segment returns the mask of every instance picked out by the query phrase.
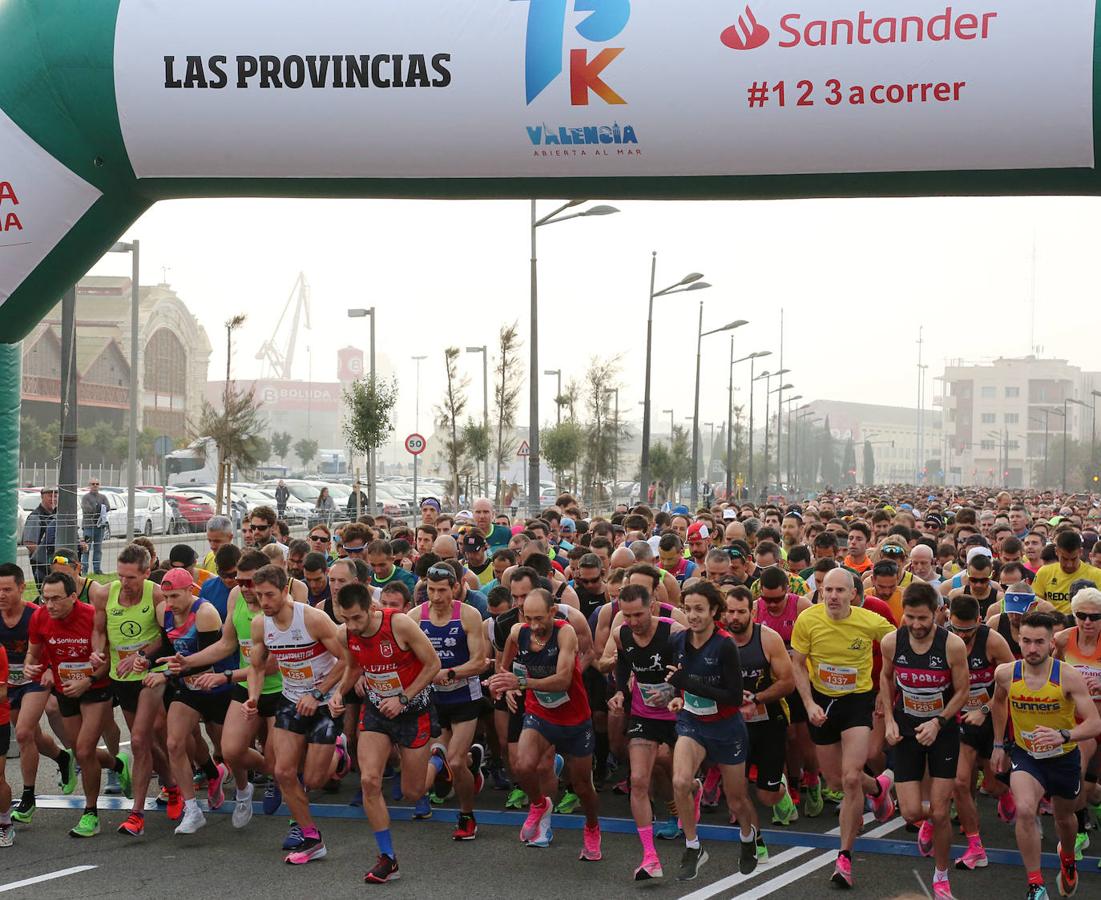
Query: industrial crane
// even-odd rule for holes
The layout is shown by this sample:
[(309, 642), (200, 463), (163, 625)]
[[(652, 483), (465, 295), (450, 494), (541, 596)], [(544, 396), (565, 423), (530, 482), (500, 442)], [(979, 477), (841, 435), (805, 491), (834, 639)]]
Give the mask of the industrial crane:
[[(306, 329), (310, 329), (310, 308), (309, 303), (310, 289), (303, 273), (300, 272), (293, 288), (270, 338), (263, 343), (255, 357), (265, 363), (264, 376), (282, 380), (289, 380), (292, 376), (293, 361), (300, 322), (304, 314)], [(276, 344), (280, 329), (293, 305), (293, 314), (285, 352), (281, 352)]]

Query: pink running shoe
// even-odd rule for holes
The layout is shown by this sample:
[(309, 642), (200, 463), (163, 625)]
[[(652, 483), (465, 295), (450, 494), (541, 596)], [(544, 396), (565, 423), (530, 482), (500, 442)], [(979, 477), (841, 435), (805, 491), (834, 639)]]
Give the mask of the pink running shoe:
[(639, 867), (635, 869), (634, 878), (635, 881), (641, 881), (662, 879), (664, 875), (660, 860), (657, 856), (644, 858)]
[[(696, 788), (694, 794), (694, 823), (698, 825), (701, 815), (701, 804), (704, 792), (704, 787), (699, 778), (695, 779)], [(682, 820), (678, 816), (678, 826), (683, 829), (683, 825)]]
[(954, 900), (948, 879), (933, 882), (933, 896), (934, 900)]
[(217, 769), (217, 776), (213, 779), (208, 779), (207, 787), (209, 807), (210, 810), (215, 810), (221, 807), (224, 803), (225, 798), (223, 789), (223, 785), (228, 773), (227, 767), (223, 763), (218, 763), (216, 767)]
[(852, 868), (851, 861), (844, 856), (838, 855), (835, 864), (835, 868), (831, 878), (832, 884), (839, 888), (846, 889), (852, 888), (853, 884)]
[(882, 823), (888, 821), (895, 813), (895, 804), (891, 796), (891, 790), (893, 782), (890, 776), (882, 773), (876, 780), (880, 788), (879, 796), (871, 797), (872, 811), (877, 821)]
[(997, 808), (997, 816), (1004, 822), (1011, 824), (1015, 822), (1017, 812), (1014, 797), (1011, 791), (1007, 791), (998, 799)]
[(965, 853), (955, 861), (955, 867), (959, 870), (973, 870), (977, 868), (984, 868), (988, 866), (988, 859), (983, 846), (978, 842), (970, 843)]
[(529, 806), (529, 813), (521, 829), (520, 840), (526, 843), (534, 839), (540, 829), (540, 824), (544, 816), (548, 816), (552, 809), (549, 797), (545, 797), (542, 805), (537, 805), (532, 802)]
[[(701, 799), (702, 806), (709, 809), (717, 808), (720, 800), (721, 792), (721, 770), (716, 766), (712, 766), (707, 769), (703, 783)], [(697, 821), (700, 819), (697, 813)]]
[(921, 823), (917, 838), (917, 844), (919, 851), (923, 857), (931, 857), (933, 853), (933, 827), (930, 820), (926, 819)]
[(579, 859), (583, 861), (598, 861), (602, 859), (601, 844), (601, 833), (599, 825), (591, 828), (587, 825), (583, 828), (583, 848), (580, 854)]

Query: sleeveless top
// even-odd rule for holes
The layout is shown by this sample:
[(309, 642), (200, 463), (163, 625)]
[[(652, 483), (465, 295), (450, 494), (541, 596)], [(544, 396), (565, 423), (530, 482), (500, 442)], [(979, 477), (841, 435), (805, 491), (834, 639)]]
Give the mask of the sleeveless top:
[[(755, 694), (765, 691), (772, 683), (771, 667), (764, 650), (762, 642), (762, 626), (754, 622), (751, 627), (751, 635), (747, 644), (738, 648), (739, 661), (742, 670), (744, 690)], [(757, 703), (750, 705), (743, 705), (741, 709), (744, 721), (749, 725), (773, 721), (787, 723), (787, 718), (782, 701), (778, 700), (765, 704)]]
[(9, 665), (8, 674), (6, 682), (9, 687), (18, 687), (28, 682), (24, 670), (24, 663), (29, 641), (29, 625), (36, 608), (33, 604), (24, 604), (20, 617), (14, 626), (8, 626), (0, 616), (0, 645), (6, 652)]
[(985, 625), (979, 625), (975, 639), (968, 653), (967, 661), (969, 674), (969, 694), (961, 713), (980, 710), (984, 705), (989, 707), (994, 693), (996, 664), (988, 659), (987, 646), (990, 629)]
[[(710, 685), (721, 686), (724, 676), (720, 652), (724, 643), (734, 641), (725, 630), (716, 629), (705, 645), (699, 649), (690, 645), (688, 639), (691, 632), (687, 630), (678, 633), (671, 638), (677, 651), (677, 661), (687, 673)], [(682, 714), (692, 714), (702, 721), (717, 721), (739, 715), (740, 705), (725, 704), (713, 699), (700, 696), (685, 690), (683, 694), (684, 706)]]
[[(363, 669), (367, 689), (366, 700), (376, 707), (385, 699), (406, 694), (423, 669), (423, 664), (413, 651), (401, 648), (393, 632), (392, 619), (395, 611), (391, 609), (381, 609), (382, 618), (379, 630), (375, 634), (368, 636), (356, 635), (349, 631), (347, 637), (349, 650), (359, 666)], [(430, 684), (415, 696), (409, 696), (406, 711), (422, 711), (428, 708), (432, 697)]]
[[(431, 612), (428, 603), (422, 604), (419, 621), (420, 628), (426, 635), (440, 659), (442, 669), (456, 668), (470, 661), (470, 653), (467, 636), (461, 620), (462, 605), (461, 601), (453, 601), (449, 621), (441, 626), (431, 622)], [(447, 705), (465, 703), (481, 699), (482, 691), (480, 678), (467, 676), (442, 685), (432, 685), (436, 705)]]
[[(580, 724), (591, 718), (591, 712), (578, 660), (575, 658), (571, 681), (566, 691), (527, 690), (525, 697), (525, 712), (552, 723), (566, 726)], [(561, 629), (568, 626), (566, 622), (555, 619), (545, 646), (537, 652), (531, 648), (531, 628), (526, 624), (522, 625), (517, 639), (518, 653), (512, 665), (513, 673), (533, 679), (549, 678), (557, 673), (559, 647), (558, 636)]]
[[(232, 621), (239, 645), (239, 651), (238, 668), (246, 669), (250, 666), (251, 636), (251, 627), (253, 619), (261, 613), (258, 609), (255, 613), (250, 609), (243, 595), (239, 595), (233, 610)], [(282, 680), (280, 673), (276, 672), (264, 677), (261, 694), (267, 695), (281, 692)]]
[[(118, 673), (118, 666), (121, 661), (136, 654), (144, 647), (158, 639), (160, 633), (153, 596), (154, 583), (146, 579), (143, 584), (142, 598), (138, 603), (128, 607), (119, 602), (122, 584), (119, 580), (110, 584), (106, 608), (106, 628), (110, 649), (110, 677), (114, 680), (128, 682), (144, 680), (145, 672), (131, 672), (121, 677)], [(170, 610), (166, 610), (166, 619)]]
[(1009, 614), (1003, 612), (999, 619), (997, 630), (1000, 635), (1005, 638), (1014, 657), (1020, 661), (1023, 655), (1019, 642), (1013, 638), (1011, 624), (1009, 618)]
[(280, 629), (272, 617), (264, 615), (264, 642), (270, 652), (276, 659), (282, 680), (282, 695), (295, 704), (300, 698), (315, 689), (324, 679), (336, 664), (336, 659), (321, 643), (310, 635), (304, 623), (306, 604), (292, 602), (292, 620), (289, 629)]
[(1074, 741), (1050, 749), (1038, 750), (1034, 744), (1035, 728), (1042, 725), (1055, 730), (1065, 729), (1069, 730), (1075, 728), (1075, 703), (1065, 696), (1061, 686), (1062, 661), (1050, 657), (1048, 676), (1040, 690), (1030, 688), (1024, 680), (1023, 663), (1020, 659), (1014, 663), (1009, 694), (1009, 705), (1015, 744), (1035, 759), (1041, 759), (1061, 757), (1073, 751), (1077, 745)]
[(674, 649), (669, 639), (673, 620), (668, 618), (659, 618), (657, 629), (648, 644), (639, 647), (629, 626), (625, 624), (620, 626), (619, 635), (623, 653), (633, 675), (632, 686), (631, 717), (670, 721), (675, 720), (675, 714), (666, 708), (675, 695), (675, 688), (665, 681), (669, 665), (674, 665), (676, 657)]
[(942, 714), (953, 693), (952, 675), (947, 658), (947, 629), (936, 626), (929, 650), (919, 654), (912, 646), (908, 629), (900, 628), (896, 633), (896, 645), (894, 657), (894, 676), (896, 689), (895, 718), (901, 734), (912, 735), (917, 725)]
[[(195, 600), (191, 605), (187, 615), (182, 622), (177, 622), (171, 607), (166, 606), (164, 617), (164, 631), (175, 652), (185, 657), (195, 654), (199, 649), (198, 643), (197, 610), (207, 601)], [(208, 671), (221, 673), (234, 668), (232, 655), (214, 664), (188, 674), (180, 678), (179, 682), (182, 689), (198, 693), (217, 694), (230, 690), (230, 684), (224, 682), (210, 690), (204, 690), (196, 686), (198, 676)]]
[(1069, 630), (1069, 636), (1064, 653), (1066, 661), (1080, 671), (1085, 679), (1095, 679), (1095, 686), (1091, 687), (1087, 684), (1092, 699), (1097, 702), (1101, 702), (1101, 640), (1098, 640), (1092, 653), (1086, 653), (1080, 649), (1078, 642), (1079, 627), (1075, 626)]
[(788, 593), (784, 609), (779, 616), (772, 615), (768, 610), (767, 604), (763, 598), (757, 598), (754, 607), (754, 621), (759, 624), (764, 625), (779, 633), (785, 645), (790, 651), (791, 638), (797, 614), (799, 596), (793, 593)]

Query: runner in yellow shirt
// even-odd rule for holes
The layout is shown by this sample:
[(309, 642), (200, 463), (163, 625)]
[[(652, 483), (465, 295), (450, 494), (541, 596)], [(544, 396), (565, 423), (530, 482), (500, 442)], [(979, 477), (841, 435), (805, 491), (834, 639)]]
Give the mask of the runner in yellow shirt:
[[(1087, 580), (1093, 582), (1096, 587), (1101, 588), (1101, 570), (1083, 562), (1080, 557), (1083, 544), (1081, 536), (1078, 532), (1064, 531), (1057, 535), (1055, 542), (1058, 561), (1041, 567), (1037, 572), (1033, 584), (1033, 589), (1038, 598), (1049, 601), (1065, 620), (1071, 615), (1071, 587), (1076, 580)], [(1066, 622), (1069, 626), (1074, 623)]]
[(806, 707), (811, 738), (818, 748), (819, 761), (830, 789), (845, 791), (840, 810), (841, 844), (831, 881), (844, 889), (852, 886), (852, 849), (861, 825), (865, 794), (872, 796), (876, 818), (885, 822), (895, 811), (890, 795), (891, 779), (885, 774), (874, 780), (862, 770), (867, 762), (876, 695), (873, 683), (873, 643), (896, 631), (894, 626), (880, 615), (852, 605), (857, 590), (852, 575), (841, 568), (828, 571), (819, 590), (821, 602), (801, 612), (795, 622), (791, 642), (796, 687)]

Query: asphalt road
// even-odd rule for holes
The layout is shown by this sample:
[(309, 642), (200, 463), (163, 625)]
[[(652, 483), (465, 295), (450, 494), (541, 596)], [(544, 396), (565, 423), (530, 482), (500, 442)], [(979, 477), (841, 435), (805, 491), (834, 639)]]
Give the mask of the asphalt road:
[[(13, 897), (58, 898), (136, 897), (162, 894), (246, 898), (356, 897), (375, 892), (391, 898), (474, 897), (483, 900), (553, 897), (596, 898), (643, 895), (694, 900), (782, 896), (790, 900), (826, 897), (837, 843), (825, 833), (837, 826), (831, 806), (817, 819), (802, 819), (790, 828), (765, 830), (773, 860), (746, 879), (737, 875), (736, 830), (725, 826), (726, 811), (704, 814), (702, 836), (711, 858), (696, 881), (685, 885), (674, 879), (683, 843), (658, 841), (666, 873), (664, 882), (639, 885), (630, 879), (641, 854), (625, 798), (601, 793), (604, 821), (603, 861), (596, 863), (579, 862), (580, 818), (555, 816), (555, 843), (545, 851), (522, 846), (517, 840), (522, 814), (503, 811), (504, 793), (487, 790), (478, 799), (479, 836), (475, 842), (455, 843), (449, 838), (455, 810), (439, 807), (431, 821), (409, 822), (409, 808), (395, 808), (394, 838), (403, 878), (386, 886), (364, 885), (361, 875), (373, 864), (377, 850), (360, 809), (346, 805), (355, 787), (348, 781), (338, 795), (316, 794), (316, 814), (329, 851), (327, 858), (300, 868), (285, 865), (279, 848), (288, 823), (284, 815), (266, 818), (259, 811), (248, 828), (234, 831), (227, 815), (211, 814), (208, 826), (196, 835), (176, 837), (162, 813), (149, 812), (146, 836), (134, 840), (114, 833), (129, 802), (105, 797), (101, 835), (85, 841), (66, 836), (78, 816), (81, 798), (57, 795), (55, 765), (45, 761), (39, 772), (40, 805), (32, 826), (19, 826), (15, 847), (0, 852), (0, 891)], [(931, 880), (932, 863), (918, 856), (913, 837), (897, 817), (883, 826), (870, 821), (855, 854), (856, 895), (865, 898), (925, 897), (918, 879)], [(982, 799), (985, 842), (993, 860), (988, 870), (951, 873), (957, 898), (1025, 896), (1024, 877), (1015, 853), (1011, 829), (994, 818), (992, 802)], [(1082, 866), (1081, 897), (1101, 897), (1101, 875), (1095, 848)], [(21, 783), (17, 759), (7, 761), (7, 777), (17, 794)], [(1053, 828), (1046, 819), (1044, 850), (1054, 852)], [(1054, 872), (1048, 873), (1049, 890), (1055, 897)]]

